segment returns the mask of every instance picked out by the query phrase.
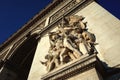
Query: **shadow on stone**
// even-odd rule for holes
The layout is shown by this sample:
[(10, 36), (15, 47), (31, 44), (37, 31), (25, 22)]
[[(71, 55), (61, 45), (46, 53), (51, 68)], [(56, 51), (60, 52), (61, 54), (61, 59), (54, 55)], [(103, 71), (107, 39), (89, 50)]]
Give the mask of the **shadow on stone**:
[[(118, 66), (120, 65), (118, 65), (115, 67), (109, 67), (107, 63), (99, 60), (98, 58), (99, 62), (99, 66), (98, 67), (97, 69), (102, 73), (103, 80), (120, 80), (120, 68), (116, 67)], [(102, 67), (102, 72), (101, 69), (100, 70), (98, 69), (100, 67)]]

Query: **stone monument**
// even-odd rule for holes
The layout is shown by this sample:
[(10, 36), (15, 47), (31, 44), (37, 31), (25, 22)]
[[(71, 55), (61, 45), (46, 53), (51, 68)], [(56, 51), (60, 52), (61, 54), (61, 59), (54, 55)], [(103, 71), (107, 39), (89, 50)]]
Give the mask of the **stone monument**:
[(0, 80), (119, 80), (120, 78), (120, 60), (119, 55), (120, 46), (119, 40), (120, 42), (120, 21), (97, 3), (97, 0), (53, 0), (53, 2), (47, 7), (39, 13), (31, 20), (26, 24), (5, 42), (0, 46)]

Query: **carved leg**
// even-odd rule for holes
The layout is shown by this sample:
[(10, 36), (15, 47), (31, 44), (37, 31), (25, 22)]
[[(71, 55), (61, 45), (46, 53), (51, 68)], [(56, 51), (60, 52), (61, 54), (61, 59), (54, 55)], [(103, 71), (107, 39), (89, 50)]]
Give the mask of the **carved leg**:
[(77, 48), (76, 49), (72, 42), (73, 41), (65, 39), (64, 42), (65, 46), (69, 49), (78, 54), (81, 56), (82, 54)]
[(75, 53), (68, 52), (68, 54), (72, 60), (76, 59), (77, 57), (73, 54)]
[(56, 58), (54, 62), (55, 62), (55, 67), (57, 68), (60, 64), (58, 58)]
[(87, 54), (89, 52), (88, 48), (84, 43), (80, 43), (79, 45), (79, 49), (83, 54)]
[(68, 49), (67, 48), (63, 48), (60, 54), (60, 60), (62, 64), (63, 60), (63, 55), (67, 54), (68, 53)]
[(76, 59), (80, 57), (82, 56), (78, 54), (79, 53), (73, 52), (73, 56), (74, 55)]
[(47, 71), (49, 72), (53, 70), (55, 67), (55, 63), (54, 62), (50, 62), (47, 67)]

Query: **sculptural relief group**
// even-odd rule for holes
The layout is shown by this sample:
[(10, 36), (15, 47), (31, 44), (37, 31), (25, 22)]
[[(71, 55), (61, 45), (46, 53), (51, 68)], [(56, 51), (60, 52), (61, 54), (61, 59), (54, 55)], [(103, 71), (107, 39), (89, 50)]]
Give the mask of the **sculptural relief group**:
[(95, 44), (96, 39), (94, 34), (89, 32), (87, 28), (87, 22), (83, 22), (84, 18), (83, 16), (73, 15), (74, 16), (63, 17), (62, 21), (57, 25), (58, 29), (56, 31), (52, 32), (50, 32), (48, 33), (49, 37), (50, 47), (48, 53), (45, 57), (46, 61), (45, 62), (41, 61), (41, 64), (45, 65), (47, 67), (47, 71), (49, 72), (53, 70), (61, 65), (65, 64), (75, 59), (79, 58), (83, 55), (88, 54), (90, 55), (94, 53), (98, 53), (97, 52), (95, 48), (95, 46), (96, 42)]

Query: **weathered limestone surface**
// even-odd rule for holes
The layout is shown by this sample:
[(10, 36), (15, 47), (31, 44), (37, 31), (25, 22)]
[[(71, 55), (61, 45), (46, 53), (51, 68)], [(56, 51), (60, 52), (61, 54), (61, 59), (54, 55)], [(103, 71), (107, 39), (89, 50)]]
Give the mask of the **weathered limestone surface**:
[[(98, 45), (96, 47), (98, 51), (98, 57), (110, 67), (116, 66), (116, 65), (120, 64), (120, 57), (119, 59), (120, 54), (119, 53), (120, 48), (119, 44), (120, 46), (119, 40), (120, 42), (120, 21), (116, 18), (113, 16), (99, 5), (95, 2), (93, 2), (86, 7), (80, 11), (77, 12), (76, 15), (83, 15), (85, 17), (85, 21), (86, 21), (89, 23), (87, 24), (89, 29), (87, 30), (95, 34)], [(38, 44), (37, 48), (32, 65), (28, 79), (29, 80), (40, 80), (42, 75), (43, 75), (47, 73), (45, 66), (40, 63), (40, 61), (46, 60), (44, 58), (47, 53), (48, 55), (49, 46), (50, 48), (49, 40), (47, 35), (46, 35), (42, 37)], [(92, 69), (88, 71), (74, 77), (69, 80), (72, 80), (90, 80), (99, 80), (95, 69)], [(86, 75), (89, 74), (91, 75)], [(85, 78), (84, 76), (85, 74)], [(82, 79), (81, 77), (82, 75)], [(92, 76), (94, 77), (91, 77)]]
[(77, 15), (81, 15), (85, 16), (85, 21), (88, 21), (88, 26), (89, 30), (88, 28), (89, 31), (94, 33), (96, 37), (98, 44), (98, 46), (96, 46), (98, 51), (99, 51), (99, 54), (98, 55), (101, 60), (107, 64), (108, 64), (109, 67), (112, 67), (117, 65), (120, 64), (120, 57), (119, 59), (120, 53), (119, 54), (120, 48), (120, 41), (119, 43), (120, 39), (120, 20), (119, 20), (108, 12), (103, 8), (95, 2), (92, 2), (92, 3), (77, 13), (75, 14)]
[(91, 69), (87, 71), (73, 77), (67, 80), (102, 80), (100, 79), (99, 79), (98, 75), (94, 67), (93, 69)]
[(48, 55), (49, 44), (49, 40), (47, 35), (46, 37), (42, 38), (38, 43), (37, 50), (36, 50), (34, 58), (33, 63), (31, 67), (30, 73), (28, 79), (29, 80), (40, 80), (41, 75), (45, 74), (47, 72), (45, 66), (40, 63), (40, 61), (46, 60), (44, 58), (44, 57), (47, 53)]

